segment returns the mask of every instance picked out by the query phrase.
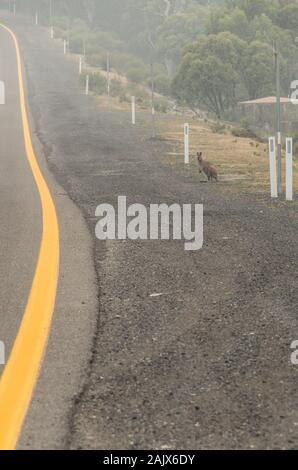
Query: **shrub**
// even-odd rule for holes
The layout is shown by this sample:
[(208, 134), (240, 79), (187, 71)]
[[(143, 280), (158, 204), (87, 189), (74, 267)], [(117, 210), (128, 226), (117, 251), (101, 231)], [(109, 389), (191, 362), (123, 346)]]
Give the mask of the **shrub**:
[[(134, 96), (135, 96), (136, 100), (136, 103), (143, 106), (149, 106), (150, 102), (149, 96), (147, 92), (145, 90), (138, 86), (133, 84), (131, 84), (126, 87), (126, 92), (129, 97)], [(131, 99), (130, 97), (129, 100)]]
[(113, 53), (112, 58), (112, 62), (114, 67), (118, 70), (125, 74), (129, 71), (127, 70), (136, 69), (141, 69), (146, 68), (145, 64), (139, 59), (129, 54), (121, 53)]
[(252, 130), (239, 127), (235, 127), (231, 129), (231, 131), (232, 135), (236, 137), (242, 138), (257, 139), (258, 141), (258, 137), (257, 136)]
[(245, 117), (240, 120), (240, 127), (247, 130), (250, 130), (251, 122), (250, 123), (250, 119), (249, 117)]
[(296, 141), (293, 146), (293, 155), (295, 159), (298, 159), (298, 141)]
[(220, 122), (215, 122), (217, 123), (212, 124), (211, 128), (214, 133), (220, 134), (224, 134), (226, 130), (226, 125)]
[[(106, 79), (102, 74), (98, 73), (89, 73), (89, 89), (99, 95), (101, 95), (105, 94), (107, 87)], [(84, 72), (81, 76), (80, 80), (81, 80), (82, 85), (85, 85), (87, 72)]]
[(166, 100), (159, 98), (155, 98), (154, 106), (156, 111), (158, 112), (165, 113), (168, 111), (168, 102)]
[(110, 83), (110, 91), (111, 95), (115, 97), (116, 96), (120, 96), (123, 94), (124, 88), (122, 84), (119, 80), (113, 79)]
[(107, 55), (104, 51), (94, 54), (88, 55), (86, 59), (87, 63), (92, 67), (98, 67), (104, 70), (106, 70), (107, 66)]
[(70, 51), (76, 53), (82, 54), (83, 52), (83, 40), (81, 35), (79, 34), (73, 34), (73, 32), (70, 36), (69, 43), (70, 41), (69, 47)]
[(54, 37), (58, 39), (66, 39), (68, 38), (67, 31), (56, 27), (54, 30)]
[(84, 20), (77, 18), (72, 23), (71, 28), (75, 33), (79, 33), (85, 35), (88, 31), (88, 26)]
[[(171, 81), (169, 77), (165, 74), (159, 74), (161, 75), (157, 75), (154, 79), (154, 85), (157, 92), (163, 95), (168, 96), (171, 94)], [(148, 82), (149, 87), (151, 86), (151, 82), (149, 79), (149, 84)]]
[(129, 103), (131, 102), (131, 98), (123, 91), (119, 97), (120, 102), (122, 103), (126, 102), (124, 103)]
[(146, 81), (147, 75), (146, 71), (144, 67), (134, 67), (128, 70), (127, 69), (126, 75), (128, 79), (135, 83), (142, 83)]
[(54, 16), (52, 19), (52, 25), (53, 25), (55, 29), (57, 29), (61, 31), (67, 31), (69, 26), (69, 20), (66, 16), (62, 16), (58, 17)]
[(118, 39), (111, 33), (98, 31), (96, 32), (89, 32), (86, 36), (86, 50), (87, 54), (95, 54), (99, 52), (97, 51), (103, 50), (112, 52), (113, 51), (123, 50), (123, 42)]

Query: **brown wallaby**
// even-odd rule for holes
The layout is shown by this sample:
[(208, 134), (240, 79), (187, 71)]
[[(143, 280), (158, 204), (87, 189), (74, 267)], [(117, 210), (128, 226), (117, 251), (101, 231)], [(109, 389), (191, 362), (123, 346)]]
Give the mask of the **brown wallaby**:
[(209, 182), (210, 181), (214, 180), (218, 181), (218, 173), (215, 167), (214, 167), (208, 162), (204, 160), (203, 159), (202, 152), (198, 152), (197, 154), (200, 171), (201, 173), (203, 172), (207, 177)]

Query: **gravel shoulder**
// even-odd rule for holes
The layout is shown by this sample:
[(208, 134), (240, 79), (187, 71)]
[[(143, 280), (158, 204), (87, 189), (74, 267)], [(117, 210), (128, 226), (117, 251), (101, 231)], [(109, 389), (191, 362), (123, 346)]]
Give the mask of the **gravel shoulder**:
[[(25, 27), (16, 25), (22, 46), (29, 84), (31, 108), (39, 139), (46, 150), (48, 165), (59, 183), (84, 214), (92, 236), (99, 302), (97, 325), (93, 332), (91, 361), (86, 366), (84, 384), (74, 398), (68, 418), (68, 431), (64, 446), (73, 449), (187, 449), (296, 448), (298, 440), (298, 369), (290, 363), (290, 343), (298, 338), (297, 241), (298, 220), (296, 204), (272, 203), (267, 195), (233, 194), (222, 185), (200, 184), (197, 178), (174, 171), (162, 163), (166, 148), (164, 143), (150, 141), (149, 117), (141, 113), (137, 127), (131, 128), (129, 114), (100, 108), (95, 98), (84, 96), (78, 85), (77, 64), (64, 58), (58, 42), (51, 43), (46, 32), (29, 24)], [(204, 203), (204, 248), (197, 252), (184, 252), (183, 242), (99, 242), (95, 240), (95, 208), (100, 202), (116, 204), (118, 195), (126, 195), (129, 203)], [(85, 246), (76, 246), (77, 251), (85, 250)], [(149, 297), (153, 293), (163, 293), (158, 297)]]

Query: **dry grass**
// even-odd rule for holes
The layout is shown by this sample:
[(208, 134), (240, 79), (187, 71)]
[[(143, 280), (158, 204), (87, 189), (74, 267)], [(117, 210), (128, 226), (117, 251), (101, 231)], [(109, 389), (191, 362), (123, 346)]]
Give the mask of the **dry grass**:
[[(193, 174), (201, 178), (203, 177), (199, 174), (196, 157), (196, 151), (202, 151), (204, 158), (213, 164), (218, 168), (221, 183), (232, 189), (260, 192), (268, 192), (270, 187), (269, 178), (269, 167), (268, 146), (250, 139), (233, 137), (228, 129), (224, 134), (213, 133), (210, 124), (193, 120), (190, 124), (190, 141), (191, 161), (189, 171)], [(185, 120), (181, 118), (174, 117), (160, 122), (160, 128), (161, 136), (171, 144), (171, 150), (165, 157), (165, 162), (178, 170), (183, 168), (183, 124)], [(298, 164), (294, 161), (294, 191), (298, 191)]]
[(118, 111), (131, 112), (131, 104), (124, 101), (120, 101), (119, 97), (115, 97), (111, 96), (109, 97), (106, 95), (95, 95), (98, 103), (99, 103), (100, 107), (106, 109), (113, 109)]

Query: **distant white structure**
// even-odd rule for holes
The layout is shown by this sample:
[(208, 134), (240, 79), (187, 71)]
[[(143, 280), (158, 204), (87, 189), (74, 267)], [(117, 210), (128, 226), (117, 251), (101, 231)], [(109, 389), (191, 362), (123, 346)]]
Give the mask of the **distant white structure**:
[(3, 81), (0, 81), (0, 105), (4, 105), (5, 103), (5, 85)]

